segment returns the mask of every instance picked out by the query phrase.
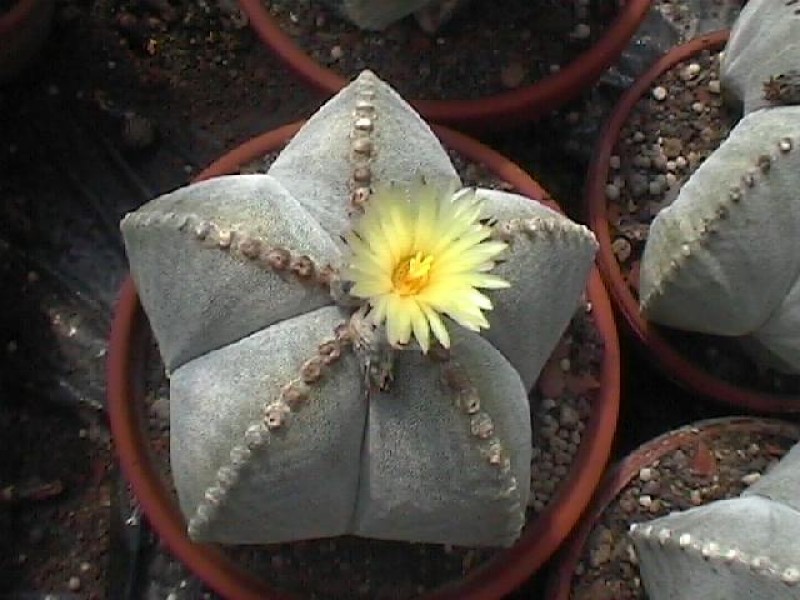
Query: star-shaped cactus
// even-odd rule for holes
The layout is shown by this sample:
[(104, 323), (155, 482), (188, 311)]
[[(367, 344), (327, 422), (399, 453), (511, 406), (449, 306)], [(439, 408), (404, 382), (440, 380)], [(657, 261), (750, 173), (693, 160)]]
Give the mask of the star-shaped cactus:
[(170, 376), (171, 461), (178, 496), (193, 539), (233, 543), (266, 543), (352, 534), (375, 538), (468, 545), (510, 545), (524, 525), (532, 446), (528, 392), (576, 308), (597, 246), (591, 232), (549, 209), (515, 194), (485, 189), (466, 191), (441, 144), (410, 106), (375, 76), (367, 71), (324, 105), (302, 128), (263, 175), (228, 176), (188, 186), (153, 200), (125, 218), (122, 225), (131, 271)]

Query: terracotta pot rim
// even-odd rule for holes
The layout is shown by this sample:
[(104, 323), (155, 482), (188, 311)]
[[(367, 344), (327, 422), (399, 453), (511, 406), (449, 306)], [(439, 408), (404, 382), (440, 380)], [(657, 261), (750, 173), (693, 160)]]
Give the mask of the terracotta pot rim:
[[(410, 102), (426, 120), (450, 125), (454, 124), (488, 130), (495, 130), (535, 119), (578, 95), (583, 90), (592, 85), (622, 52), (650, 9), (651, 0), (626, 0), (613, 21), (597, 42), (558, 71), (532, 84), (514, 90), (475, 99), (437, 100), (411, 100)], [(268, 46), (295, 72), (304, 80), (327, 95), (332, 95), (346, 85), (346, 79), (334, 71), (319, 64), (301, 49), (289, 35), (285, 33), (260, 0), (239, 0), (239, 4), (248, 16), (252, 27), (263, 42)]]
[[(605, 344), (600, 391), (570, 472), (547, 507), (527, 529), (519, 542), (455, 584), (446, 585), (423, 596), (426, 600), (485, 600), (498, 598), (518, 587), (546, 561), (569, 534), (587, 505), (601, 477), (609, 457), (618, 415), (620, 390), (620, 355), (612, 308), (597, 270), (593, 269), (587, 286), (595, 321)], [(122, 287), (116, 308), (109, 345), (107, 382), (110, 424), (122, 468), (152, 526), (174, 554), (211, 587), (223, 596), (240, 600), (282, 600), (296, 597), (270, 590), (264, 582), (244, 572), (213, 545), (191, 543), (185, 532), (185, 521), (148, 456), (148, 440), (140, 425), (137, 407), (136, 381), (132, 371), (137, 336), (143, 329), (145, 320), (133, 282), (129, 277)], [(557, 208), (541, 187), (514, 163), (480, 143), (454, 131), (434, 126), (434, 131), (445, 145), (484, 165), (495, 174), (517, 186), (519, 191)], [(303, 124), (299, 122), (278, 128), (245, 143), (222, 157), (197, 177), (203, 179), (234, 172), (243, 164), (287, 142)]]
[(621, 492), (638, 474), (640, 470), (669, 453), (682, 447), (700, 437), (707, 438), (731, 431), (740, 432), (753, 431), (800, 436), (800, 424), (772, 418), (733, 416), (701, 420), (662, 434), (644, 443), (612, 467), (605, 476), (589, 508), (567, 542), (558, 553), (553, 570), (548, 580), (546, 597), (550, 600), (569, 600), (573, 575), (592, 530), (605, 511)]
[(637, 302), (624, 279), (612, 247), (605, 192), (610, 157), (613, 153), (621, 131), (635, 105), (648, 90), (656, 79), (677, 64), (690, 58), (703, 50), (718, 50), (723, 48), (728, 38), (729, 30), (723, 30), (704, 35), (673, 49), (662, 57), (623, 94), (605, 126), (595, 149), (588, 173), (585, 201), (590, 226), (599, 241), (598, 266), (613, 302), (636, 337), (654, 357), (659, 368), (689, 390), (725, 403), (761, 412), (774, 413), (800, 412), (800, 396), (762, 392), (738, 386), (715, 376), (693, 364), (675, 349), (661, 333), (658, 327), (651, 324), (642, 317)]
[(17, 0), (12, 8), (4, 13), (0, 13), (0, 36), (10, 35), (26, 21), (34, 11), (40, 0)]

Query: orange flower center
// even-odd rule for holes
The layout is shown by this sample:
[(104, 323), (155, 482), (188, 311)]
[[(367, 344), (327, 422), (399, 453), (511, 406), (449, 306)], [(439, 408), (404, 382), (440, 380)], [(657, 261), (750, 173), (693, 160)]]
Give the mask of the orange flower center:
[(421, 252), (419, 252), (402, 260), (395, 268), (392, 275), (392, 282), (395, 293), (401, 296), (417, 295), (427, 284), (429, 280), (433, 261), (433, 257), (429, 255), (425, 255)]

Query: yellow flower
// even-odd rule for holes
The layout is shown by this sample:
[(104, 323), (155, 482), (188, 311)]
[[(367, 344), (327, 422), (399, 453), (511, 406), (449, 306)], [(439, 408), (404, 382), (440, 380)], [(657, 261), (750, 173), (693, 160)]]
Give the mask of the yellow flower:
[(410, 190), (393, 187), (377, 190), (371, 195), (364, 213), (345, 238), (351, 250), (350, 262), (343, 274), (354, 284), (349, 294), (367, 300), (371, 306), (370, 317), (377, 325), (386, 322), (387, 341), (395, 347), (409, 343), (412, 333), (425, 354), (429, 349), (431, 331), (444, 348), (450, 346), (450, 338), (441, 316), (445, 315), (474, 332), (490, 326), (482, 311), (492, 309), (492, 302), (476, 288), (498, 289), (508, 287), (510, 283), (488, 273), (494, 266), (494, 259), (507, 247), (504, 242), (488, 240), (492, 230), (478, 221), (483, 205), (472, 190), (442, 191), (426, 184)]

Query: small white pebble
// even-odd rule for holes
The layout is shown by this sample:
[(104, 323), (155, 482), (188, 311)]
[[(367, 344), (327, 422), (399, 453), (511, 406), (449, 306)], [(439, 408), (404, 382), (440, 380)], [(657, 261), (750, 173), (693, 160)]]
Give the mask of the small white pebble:
[(548, 68), (550, 73), (556, 73), (560, 71), (561, 67), (560, 65), (556, 64), (550, 64)]
[(688, 81), (692, 79), (697, 76), (700, 72), (701, 68), (699, 64), (695, 63), (690, 63), (681, 73), (681, 77), (684, 81)]
[(81, 586), (81, 582), (80, 578), (76, 576), (71, 576), (68, 581), (68, 586), (69, 590), (74, 592), (80, 590)]
[(619, 187), (612, 183), (606, 186), (606, 199), (613, 201), (619, 199), (620, 193)]
[(639, 479), (644, 482), (652, 481), (653, 475), (652, 468), (646, 467), (639, 470)]
[(675, 174), (671, 172), (670, 172), (666, 174), (665, 178), (666, 184), (669, 188), (673, 188), (677, 183), (677, 178)]
[(576, 39), (586, 39), (590, 37), (591, 33), (591, 29), (589, 25), (585, 23), (578, 23), (575, 27), (572, 33), (572, 37)]
[(662, 101), (666, 99), (667, 95), (667, 90), (662, 86), (658, 86), (653, 89), (652, 94), (653, 98), (658, 101)]
[(645, 136), (643, 132), (639, 131), (635, 131), (632, 136), (632, 140), (636, 143), (639, 143), (645, 140)]
[(702, 496), (699, 490), (692, 490), (690, 493), (690, 500), (691, 504), (695, 506), (699, 506), (703, 502)]
[(338, 45), (333, 45), (330, 50), (330, 57), (334, 60), (338, 60), (342, 58), (344, 54), (342, 47)]
[(639, 497), (638, 501), (641, 506), (645, 508), (649, 508), (652, 504), (652, 500), (651, 496), (647, 495), (643, 495)]
[(609, 165), (611, 169), (617, 170), (620, 168), (621, 164), (621, 160), (619, 156), (617, 155), (612, 155), (609, 159)]
[(741, 482), (747, 485), (751, 485), (757, 481), (761, 478), (761, 474), (757, 472), (752, 472), (747, 474), (741, 478)]
[(671, 172), (675, 171), (677, 167), (676, 162), (675, 160), (668, 160), (666, 163), (666, 167), (667, 171)]
[(675, 164), (678, 169), (685, 169), (688, 163), (687, 159), (683, 156), (677, 156), (675, 159)]
[(571, 364), (569, 358), (563, 358), (562, 360), (561, 358), (559, 365), (562, 371), (566, 372), (569, 371)]
[(713, 94), (720, 94), (721, 90), (721, 86), (720, 81), (715, 79), (708, 82), (708, 91)]
[(704, 112), (705, 108), (705, 104), (701, 102), (694, 102), (691, 107), (694, 112), (700, 114)]

